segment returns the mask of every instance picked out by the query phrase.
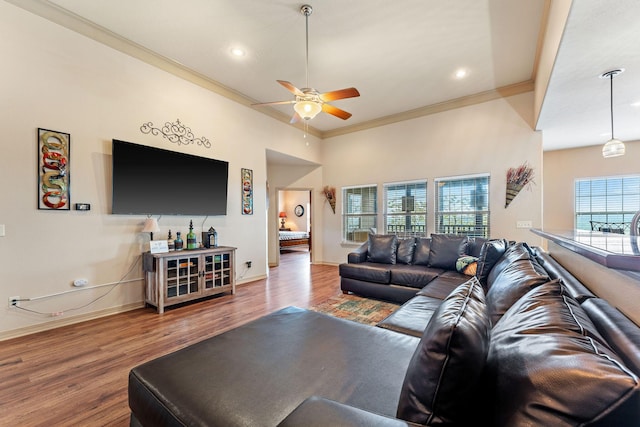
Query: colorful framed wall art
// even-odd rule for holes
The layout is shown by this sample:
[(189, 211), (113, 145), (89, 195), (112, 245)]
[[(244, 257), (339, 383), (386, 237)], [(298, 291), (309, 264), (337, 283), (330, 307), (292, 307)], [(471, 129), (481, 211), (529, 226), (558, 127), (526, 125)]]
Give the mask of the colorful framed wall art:
[(241, 171), (242, 195), (242, 215), (253, 215), (253, 173), (251, 169), (242, 168)]
[(69, 172), (70, 148), (70, 134), (41, 128), (38, 128), (37, 152), (38, 158), (38, 178), (37, 182), (38, 188), (37, 192), (38, 196), (38, 209), (47, 210), (70, 210)]

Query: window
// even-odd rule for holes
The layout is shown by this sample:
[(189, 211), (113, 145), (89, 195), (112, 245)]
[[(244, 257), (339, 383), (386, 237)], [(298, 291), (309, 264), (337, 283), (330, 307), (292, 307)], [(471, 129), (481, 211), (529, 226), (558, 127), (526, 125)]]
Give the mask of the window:
[(436, 179), (436, 229), (438, 233), (464, 234), (470, 236), (488, 238), (490, 233), (489, 220), (489, 182), (490, 178), (488, 174), (472, 176)]
[(342, 189), (343, 203), (343, 210), (342, 214), (343, 220), (343, 240), (350, 242), (363, 242), (367, 240), (369, 232), (375, 232), (377, 219), (377, 188), (374, 184), (369, 186), (353, 187), (346, 187)]
[(427, 196), (427, 181), (412, 182), (385, 184), (384, 187), (385, 206), (384, 227), (386, 234), (395, 234), (400, 237), (417, 236), (426, 236)]
[(640, 176), (628, 176), (624, 177), (606, 177), (591, 179), (581, 179), (575, 181), (575, 228), (581, 230), (590, 230), (629, 234), (630, 228), (630, 222), (635, 213), (640, 211)]

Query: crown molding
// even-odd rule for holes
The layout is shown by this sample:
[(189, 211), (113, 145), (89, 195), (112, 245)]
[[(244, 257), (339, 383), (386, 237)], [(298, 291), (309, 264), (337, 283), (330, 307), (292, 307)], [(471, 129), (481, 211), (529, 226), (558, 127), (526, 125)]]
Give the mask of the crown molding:
[(324, 139), (395, 123), (402, 121), (409, 120), (446, 111), (482, 103), (497, 99), (504, 98), (532, 91), (534, 90), (534, 83), (532, 79), (527, 81), (505, 86), (499, 88), (430, 105), (369, 121), (354, 125), (323, 132), (321, 138)]
[[(304, 123), (290, 124), (290, 116), (270, 107), (256, 107), (252, 105), (257, 101), (193, 70), (174, 60), (158, 54), (132, 41), (46, 0), (4, 0), (7, 2), (48, 20), (158, 68), (275, 119), (304, 131)], [(306, 132), (319, 138), (324, 139), (369, 129), (485, 102), (534, 90), (534, 79), (476, 94), (422, 107), (357, 124), (327, 131), (321, 131), (309, 125)]]

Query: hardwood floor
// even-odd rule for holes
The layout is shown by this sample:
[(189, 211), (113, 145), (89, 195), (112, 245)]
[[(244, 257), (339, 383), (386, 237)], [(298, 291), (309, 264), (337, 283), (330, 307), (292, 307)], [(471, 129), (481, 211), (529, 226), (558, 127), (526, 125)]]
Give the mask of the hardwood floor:
[(281, 266), (270, 269), (269, 278), (238, 286), (235, 295), (227, 295), (169, 310), (159, 316), (153, 308), (140, 309), (7, 341), (0, 342), (0, 425), (39, 426), (128, 426), (127, 379), (129, 370), (139, 364), (223, 332), (286, 306), (293, 305), (304, 308), (321, 302), (340, 293), (337, 266), (310, 265), (308, 252), (294, 252), (281, 257)]

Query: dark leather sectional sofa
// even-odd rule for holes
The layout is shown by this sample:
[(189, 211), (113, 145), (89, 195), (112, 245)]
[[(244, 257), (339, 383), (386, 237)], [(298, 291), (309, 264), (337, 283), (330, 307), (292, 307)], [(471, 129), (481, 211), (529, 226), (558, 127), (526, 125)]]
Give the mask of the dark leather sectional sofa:
[[(407, 271), (429, 268), (441, 271), (421, 288), (390, 283), (376, 285), (402, 289), (404, 304), (377, 328), (294, 307), (286, 308), (240, 327), (131, 369), (129, 380), (129, 400), (132, 426), (375, 426), (446, 425), (543, 426), (640, 426), (640, 328), (603, 300), (594, 295), (548, 255), (525, 244), (494, 240), (481, 243), (475, 276), (463, 275), (437, 264), (445, 260), (444, 253), (456, 257), (470, 253), (468, 240), (452, 243), (452, 238), (437, 236), (429, 242), (433, 265), (404, 264)], [(365, 259), (363, 269), (381, 267), (374, 265), (382, 238), (372, 243), (373, 259), (361, 250), (348, 259)], [(397, 264), (400, 244), (394, 240), (393, 247)], [(380, 287), (370, 287), (378, 296)]]

